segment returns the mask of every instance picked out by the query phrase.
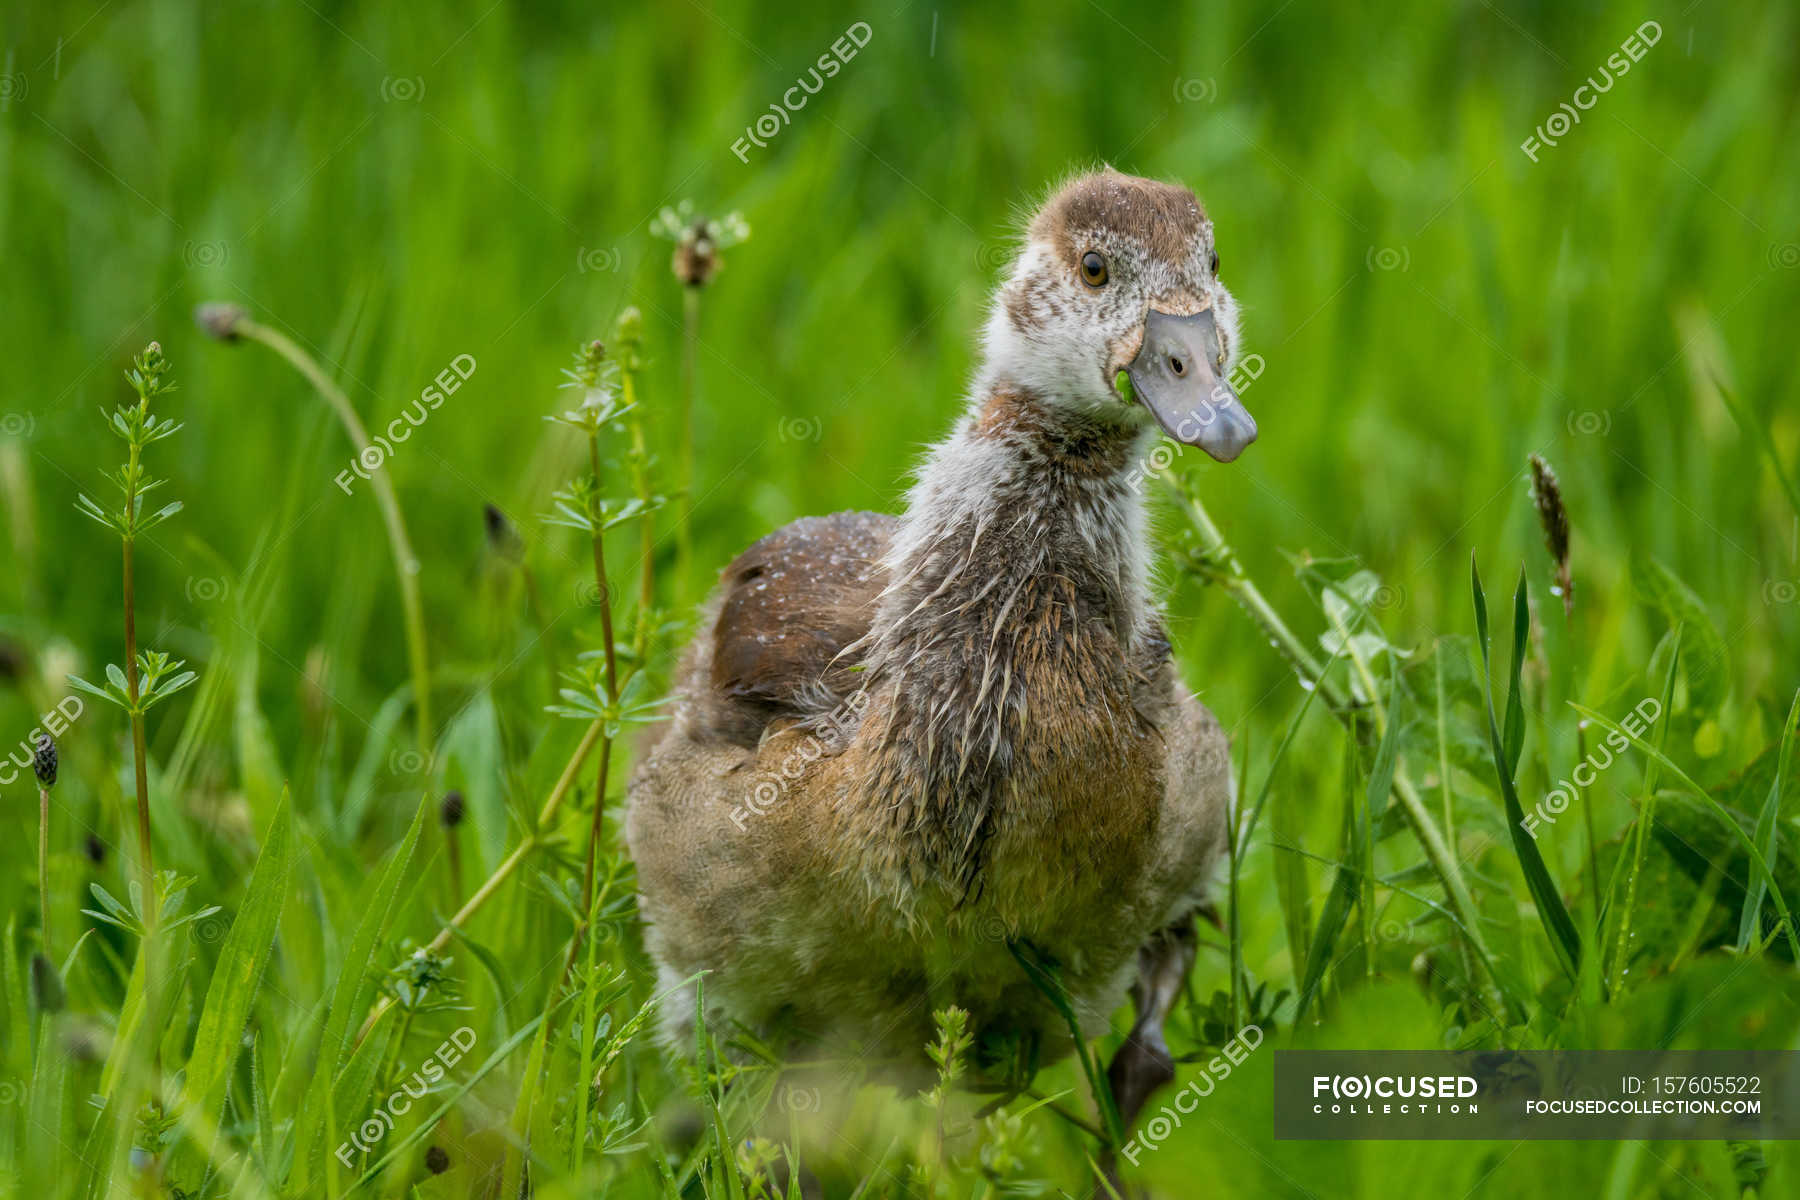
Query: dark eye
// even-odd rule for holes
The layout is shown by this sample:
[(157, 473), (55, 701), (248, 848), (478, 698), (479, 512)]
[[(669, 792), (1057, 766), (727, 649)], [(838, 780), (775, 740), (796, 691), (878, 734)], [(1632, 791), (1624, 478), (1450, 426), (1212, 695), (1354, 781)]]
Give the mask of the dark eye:
[(1098, 287), (1105, 285), (1108, 278), (1108, 270), (1105, 258), (1097, 252), (1089, 251), (1083, 256), (1080, 266), (1082, 278), (1089, 286)]
[(1215, 249), (1211, 254), (1210, 259), (1210, 269), (1212, 274), (1216, 277), (1219, 270), (1219, 256)]

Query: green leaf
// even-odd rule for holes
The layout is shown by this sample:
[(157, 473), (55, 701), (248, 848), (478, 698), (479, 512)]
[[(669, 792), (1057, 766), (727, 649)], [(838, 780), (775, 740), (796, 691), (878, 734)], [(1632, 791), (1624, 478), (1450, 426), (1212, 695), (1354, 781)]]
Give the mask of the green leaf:
[(44, 1013), (41, 1017), (27, 1117), (28, 1132), (24, 1164), (38, 1180), (52, 1179), (62, 1158), (58, 1142), (64, 1129), (68, 1127), (69, 1057), (58, 1044), (62, 1031), (62, 1020), (56, 1013)]
[(136, 922), (135, 914), (122, 902), (115, 897), (97, 882), (90, 882), (90, 891), (111, 916), (128, 927), (133, 927)]
[(1800, 935), (1796, 931), (1791, 913), (1783, 894), (1774, 878), (1770, 865), (1752, 839), (1718, 800), (1696, 783), (1662, 751), (1638, 734), (1633, 734), (1606, 716), (1572, 701), (1570, 706), (1586, 718), (1627, 739), (1644, 753), (1688, 792), (1701, 801), (1722, 821), (1743, 845), (1781, 915), (1785, 932), (1796, 961), (1800, 961)]
[[(392, 1026), (375, 1029), (354, 1049), (346, 1063), (333, 1082), (331, 1112), (335, 1114), (340, 1128), (352, 1128), (366, 1120), (372, 1113), (376, 1080), (382, 1063), (386, 1060)], [(334, 1174), (341, 1166), (341, 1161), (333, 1158), (328, 1167)], [(328, 1143), (337, 1130), (326, 1130)]]
[[(1509, 834), (1540, 918), (1550, 936), (1552, 947), (1559, 961), (1572, 976), (1577, 976), (1581, 951), (1580, 936), (1532, 836), (1524, 828), (1525, 815), (1517, 794), (1512, 764), (1503, 741), (1493, 704), (1491, 654), (1486, 603), (1475, 561), (1471, 558), (1471, 580), (1479, 644), (1486, 678), (1486, 703), (1492, 757), (1506, 812)], [(1523, 656), (1521, 644), (1527, 632), (1520, 625), (1521, 617), (1528, 622), (1528, 600), (1523, 575), (1515, 597), (1515, 642), (1510, 679), (1509, 724), (1512, 705), (1519, 694)]]
[(384, 935), (400, 884), (408, 869), (431, 805), (423, 799), (406, 837), (390, 859), (364, 911), (364, 915), (342, 957), (337, 978), (333, 983), (331, 1006), (319, 1050), (319, 1060), (302, 1107), (296, 1143), (291, 1190), (302, 1195), (317, 1190), (318, 1173), (325, 1156), (327, 1093), (353, 1049), (353, 1038), (374, 985), (371, 978), (376, 951)]
[(275, 1175), (276, 1138), (261, 1053), (261, 1039), (259, 1035), (251, 1041), (251, 1084), (253, 1115), (255, 1127), (255, 1156), (264, 1179), (273, 1179)]
[(244, 901), (222, 945), (199, 1021), (186, 1071), (183, 1105), (199, 1109), (203, 1121), (212, 1122), (222, 1107), (227, 1076), (241, 1046), (243, 1033), (270, 957), (294, 859), (290, 806), (285, 795), (252, 873)]
[(510, 1134), (504, 1152), (499, 1196), (528, 1195), (525, 1183), (526, 1160), (532, 1140), (533, 1118), (538, 1105), (538, 1096), (544, 1085), (544, 1061), (551, 1024), (546, 1020), (540, 1024), (522, 1073), (510, 1123)]
[(101, 687), (73, 675), (66, 677), (71, 686), (109, 704), (128, 709), (130, 702), (122, 695), (115, 695), (110, 689)]
[[(1048, 999), (1067, 1025), (1078, 1061), (1086, 1077), (1110, 1144), (1116, 1146), (1122, 1143), (1126, 1133), (1107, 1075), (1090, 1053), (1071, 999), (1056, 965), (1032, 944), (1008, 938), (1007, 947), (1033, 985)], [(723, 1124), (715, 1106), (714, 1113), (721, 1139), (720, 1154), (725, 1154), (730, 1143), (723, 1140)]]
[(1516, 779), (1525, 735), (1525, 722), (1521, 687), (1522, 669), (1529, 638), (1530, 615), (1525, 573), (1522, 568), (1515, 591), (1513, 645), (1509, 676), (1509, 690), (1502, 739), (1508, 774)]
[(149, 515), (141, 517), (136, 521), (135, 532), (141, 533), (148, 531), (182, 510), (183, 506), (181, 501), (176, 501)]
[(1700, 598), (1666, 566), (1650, 556), (1638, 556), (1632, 566), (1634, 585), (1641, 596), (1661, 613), (1671, 626), (1684, 626), (1686, 669), (1689, 707), (1700, 719), (1715, 714), (1729, 691), (1727, 646)]
[(1301, 1023), (1323, 981), (1326, 970), (1332, 963), (1336, 945), (1359, 891), (1358, 873), (1354, 864), (1355, 847), (1361, 837), (1354, 803), (1347, 799), (1341, 840), (1344, 850), (1318, 922), (1311, 936), (1294, 1017), (1296, 1027)]
[[(1777, 859), (1777, 822), (1796, 735), (1796, 726), (1800, 721), (1800, 692), (1797, 692), (1782, 732), (1775, 776), (1757, 820), (1755, 840), (1772, 871)], [(1766, 882), (1760, 874), (1750, 882), (1741, 916), (1737, 946), (1740, 953), (1748, 952), (1753, 944), (1760, 944), (1761, 910), (1766, 893)]]
[(85, 515), (109, 528), (117, 529), (117, 524), (113, 516), (101, 508), (99, 504), (84, 494), (78, 494), (75, 507)]

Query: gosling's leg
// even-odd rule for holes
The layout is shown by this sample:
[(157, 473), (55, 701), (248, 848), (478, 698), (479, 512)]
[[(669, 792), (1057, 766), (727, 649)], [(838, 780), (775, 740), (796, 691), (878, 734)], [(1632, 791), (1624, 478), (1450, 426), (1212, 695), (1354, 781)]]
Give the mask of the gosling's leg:
[[(1151, 1094), (1175, 1078), (1174, 1062), (1163, 1035), (1164, 1022), (1179, 995), (1195, 959), (1197, 941), (1191, 917), (1154, 935), (1139, 951), (1139, 975), (1131, 990), (1137, 1015), (1134, 1026), (1108, 1066), (1108, 1079), (1124, 1128), (1128, 1134)], [(1122, 1196), (1115, 1164), (1110, 1155), (1103, 1165), (1109, 1181)]]

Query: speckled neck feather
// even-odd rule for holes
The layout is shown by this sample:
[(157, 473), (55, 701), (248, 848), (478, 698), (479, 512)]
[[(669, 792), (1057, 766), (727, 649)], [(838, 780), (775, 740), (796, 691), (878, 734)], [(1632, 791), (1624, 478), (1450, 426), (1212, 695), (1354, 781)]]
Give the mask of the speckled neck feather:
[(1006, 815), (1025, 816), (1052, 778), (1065, 786), (1089, 765), (1106, 770), (1116, 742), (1137, 732), (1132, 685), (1148, 665), (1134, 662), (1150, 637), (1143, 506), (1129, 475), (1143, 434), (1126, 424), (1056, 404), (1002, 381), (977, 394), (955, 432), (931, 452), (919, 475), (887, 560), (889, 578), (866, 644), (865, 693), (874, 700), (862, 732), (879, 747), (865, 793), (911, 851), (904, 867), (915, 883), (929, 879), (965, 892), (976, 883), (984, 844)]

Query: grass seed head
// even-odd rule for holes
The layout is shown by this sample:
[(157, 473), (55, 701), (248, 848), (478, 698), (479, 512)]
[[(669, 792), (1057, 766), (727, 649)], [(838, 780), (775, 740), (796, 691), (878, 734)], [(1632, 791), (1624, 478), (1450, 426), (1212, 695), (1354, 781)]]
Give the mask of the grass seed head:
[(1570, 522), (1555, 472), (1542, 456), (1534, 454), (1530, 458), (1532, 496), (1546, 540), (1546, 545), (1555, 564), (1557, 593), (1562, 597), (1566, 614), (1572, 613), (1573, 589), (1570, 568)]
[(48, 734), (39, 731), (34, 740), (33, 770), (41, 786), (48, 790), (56, 784), (59, 762), (58, 751), (54, 741)]
[(454, 829), (462, 823), (466, 812), (464, 796), (460, 791), (451, 791), (444, 797), (440, 807), (440, 817), (442, 825), (447, 829)]

